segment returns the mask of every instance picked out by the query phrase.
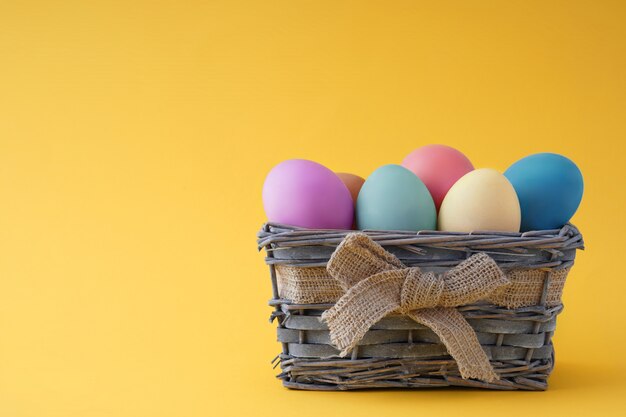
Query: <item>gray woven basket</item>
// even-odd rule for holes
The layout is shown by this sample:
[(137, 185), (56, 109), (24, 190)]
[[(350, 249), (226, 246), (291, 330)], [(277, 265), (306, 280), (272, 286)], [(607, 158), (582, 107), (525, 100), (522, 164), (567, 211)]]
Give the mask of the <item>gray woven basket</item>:
[(278, 321), (277, 335), (283, 351), (277, 356), (282, 372), (277, 376), (288, 388), (314, 390), (340, 390), (374, 388), (411, 388), (457, 386), (507, 390), (546, 390), (548, 377), (554, 366), (554, 351), (551, 339), (555, 329), (556, 317), (563, 309), (562, 304), (547, 306), (546, 299), (552, 277), (573, 265), (577, 249), (583, 249), (583, 238), (571, 223), (558, 230), (535, 231), (524, 233), (476, 232), (468, 234), (433, 231), (410, 232), (398, 231), (365, 231), (371, 238), (397, 257), (407, 266), (418, 266), (424, 270), (443, 272), (478, 252), (485, 252), (493, 258), (505, 273), (513, 271), (541, 271), (542, 288), (541, 297), (534, 306), (511, 309), (484, 303), (462, 306), (458, 309), (476, 332), (479, 340), (500, 380), (491, 383), (462, 378), (455, 363), (437, 337), (431, 330), (403, 316), (393, 315), (384, 318), (370, 330), (349, 357), (342, 358), (330, 343), (328, 328), (318, 318), (332, 303), (304, 304), (280, 297), (281, 291), (276, 266), (285, 265), (300, 268), (324, 267), (337, 246), (350, 231), (303, 229), (285, 225), (267, 223), (258, 234), (258, 246), (267, 252), (266, 262), (270, 268), (273, 296), (269, 303), (274, 309), (270, 318)]

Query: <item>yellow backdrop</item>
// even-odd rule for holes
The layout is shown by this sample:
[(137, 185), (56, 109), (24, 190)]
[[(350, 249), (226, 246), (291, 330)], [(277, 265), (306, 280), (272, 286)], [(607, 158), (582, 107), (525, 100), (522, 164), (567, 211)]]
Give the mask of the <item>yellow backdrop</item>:
[[(438, 1), (268, 1), (103, 1), (3, 1), (0, 5), (0, 417), (288, 415), (292, 416), (497, 415), (618, 415), (626, 391), (624, 355), (625, 285), (624, 269), (626, 136), (626, 9), (621, 1)], [(400, 162), (409, 151), (427, 143), (445, 143), (464, 151), (478, 167), (502, 169), (527, 154), (543, 151), (563, 153), (580, 165), (586, 180), (585, 198), (574, 220), (586, 237), (587, 251), (581, 252), (568, 282), (556, 337), (557, 363), (548, 392), (538, 393), (449, 390), (331, 393), (296, 392), (283, 389), (269, 363), (279, 350), (266, 303), (271, 294), (268, 271), (255, 247), (255, 234), (264, 220), (260, 193), (265, 173), (279, 161), (295, 157), (313, 159), (333, 169), (367, 175), (380, 165)]]

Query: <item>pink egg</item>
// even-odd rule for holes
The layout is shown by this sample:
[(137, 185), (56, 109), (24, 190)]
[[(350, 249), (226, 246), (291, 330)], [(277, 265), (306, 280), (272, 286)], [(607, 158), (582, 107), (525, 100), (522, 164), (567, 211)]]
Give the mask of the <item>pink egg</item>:
[(353, 222), (354, 206), (350, 192), (339, 177), (332, 171), (322, 165), (312, 161), (297, 159), (293, 159), (282, 162), (274, 167), (267, 176), (263, 188), (263, 202), (265, 211), (269, 221), (307, 228), (326, 229), (350, 229)]
[(439, 210), (441, 204), (448, 191), (458, 179), (474, 169), (473, 165), (468, 158), (456, 149), (443, 145), (428, 145), (417, 149), (412, 152), (403, 160), (402, 165), (417, 175), (427, 187), (434, 201), (437, 210)]

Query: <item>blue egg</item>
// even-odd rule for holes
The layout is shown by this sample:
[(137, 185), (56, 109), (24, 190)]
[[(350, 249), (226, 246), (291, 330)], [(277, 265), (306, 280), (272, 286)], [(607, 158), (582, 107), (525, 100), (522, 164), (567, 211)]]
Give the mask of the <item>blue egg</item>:
[(514, 187), (519, 199), (521, 210), (521, 231), (556, 229), (560, 228), (570, 220), (575, 213), (581, 201), (583, 193), (583, 177), (577, 166), (569, 159), (561, 155), (550, 153), (540, 153), (528, 156), (516, 162), (508, 168), (504, 174)]
[(415, 231), (436, 229), (436, 209), (431, 195), (424, 183), (411, 171), (399, 165), (385, 165), (374, 171), (364, 183), (357, 198), (356, 211), (357, 225), (358, 229), (395, 230), (402, 230)]

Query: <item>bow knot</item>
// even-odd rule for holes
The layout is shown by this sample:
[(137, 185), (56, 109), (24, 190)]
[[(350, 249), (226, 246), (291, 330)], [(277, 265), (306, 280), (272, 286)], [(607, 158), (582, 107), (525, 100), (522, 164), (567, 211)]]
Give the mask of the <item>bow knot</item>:
[(426, 308), (432, 308), (438, 305), (444, 291), (445, 283), (442, 275), (438, 275), (432, 272), (426, 273), (422, 273), (419, 268), (408, 268), (405, 279), (402, 285), (400, 296), (400, 306), (397, 312), (406, 315), (411, 311)]
[(341, 356), (345, 356), (355, 347), (372, 325), (391, 312), (403, 314), (428, 327), (438, 335), (450, 354), (457, 362), (463, 378), (475, 378), (490, 381), (498, 378), (493, 369), (474, 332), (465, 319), (454, 307), (485, 299), (510, 283), (494, 260), (484, 253), (478, 253), (443, 274), (424, 272), (418, 267), (407, 268), (393, 255), (362, 233), (350, 233), (333, 254), (327, 266), (328, 271), (340, 284), (347, 291), (332, 308), (323, 313), (322, 319), (329, 326), (331, 342), (341, 349)]

